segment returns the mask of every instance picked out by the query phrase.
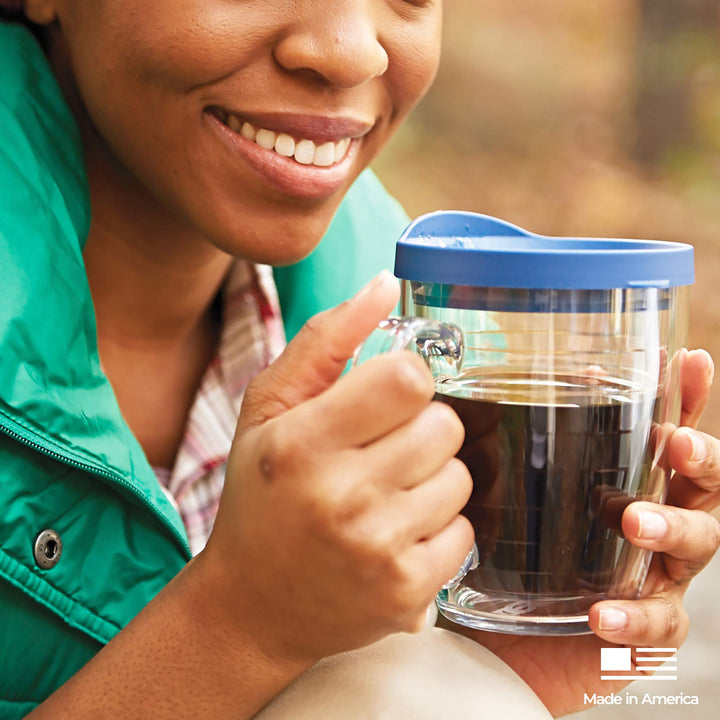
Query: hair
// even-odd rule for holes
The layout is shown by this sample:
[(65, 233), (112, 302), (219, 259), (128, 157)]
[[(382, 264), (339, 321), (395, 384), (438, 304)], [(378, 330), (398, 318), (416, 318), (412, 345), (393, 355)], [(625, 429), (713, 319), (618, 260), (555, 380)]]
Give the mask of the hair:
[(0, 0), (0, 18), (16, 18), (22, 16), (23, 10), (24, 0)]
[(24, 22), (28, 22), (24, 14), (24, 0), (0, 0), (0, 21), (12, 20)]
[(27, 27), (33, 34), (41, 45), (46, 49), (46, 37), (45, 28), (37, 25), (29, 21), (24, 13), (24, 0), (0, 0), (0, 22), (14, 22), (19, 23)]

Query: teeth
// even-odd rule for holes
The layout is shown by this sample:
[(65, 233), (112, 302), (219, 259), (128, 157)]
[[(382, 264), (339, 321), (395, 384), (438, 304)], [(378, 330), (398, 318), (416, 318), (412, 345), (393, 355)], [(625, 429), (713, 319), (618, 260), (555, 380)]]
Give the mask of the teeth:
[(316, 148), (315, 144), (309, 140), (302, 140), (296, 143), (294, 157), (297, 162), (304, 165), (308, 165), (312, 164), (315, 156)]
[(276, 138), (276, 133), (272, 131), (264, 129), (259, 129), (256, 135), (255, 142), (266, 150), (274, 150)]
[(313, 141), (306, 139), (296, 140), (286, 133), (278, 133), (265, 129), (256, 129), (252, 124), (222, 110), (218, 110), (217, 115), (230, 129), (267, 150), (275, 151), (280, 155), (288, 158), (294, 157), (295, 161), (303, 165), (314, 165), (320, 167), (329, 167), (343, 159), (346, 155), (351, 143), (351, 138), (346, 138), (335, 143), (327, 142), (317, 146)]
[(276, 139), (274, 149), (279, 154), (286, 157), (292, 157), (295, 152), (295, 146), (296, 144), (293, 138), (286, 134), (279, 134)]
[(344, 158), (349, 148), (351, 142), (351, 138), (346, 138), (342, 140), (335, 144), (335, 162), (337, 162)]
[(328, 167), (335, 163), (335, 144), (331, 142), (328, 142), (316, 148), (313, 164), (322, 167)]

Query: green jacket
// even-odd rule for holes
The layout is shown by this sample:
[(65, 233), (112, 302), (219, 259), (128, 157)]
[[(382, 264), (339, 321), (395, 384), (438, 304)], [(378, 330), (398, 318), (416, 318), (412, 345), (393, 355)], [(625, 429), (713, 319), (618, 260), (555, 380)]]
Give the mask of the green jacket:
[[(99, 365), (93, 309), (81, 252), (91, 216), (78, 132), (38, 45), (25, 28), (0, 22), (0, 719), (19, 719), (61, 685), (138, 613), (184, 565), (190, 556), (183, 523), (161, 491), (142, 450), (122, 418), (112, 390)], [(382, 267), (391, 266), (395, 239), (407, 221), (405, 215), (368, 172), (355, 183), (319, 248), (301, 264), (277, 271), (277, 281), (290, 336), (308, 316), (345, 298)], [(62, 542), (62, 553), (53, 568), (39, 568), (33, 544), (45, 529), (55, 530)]]

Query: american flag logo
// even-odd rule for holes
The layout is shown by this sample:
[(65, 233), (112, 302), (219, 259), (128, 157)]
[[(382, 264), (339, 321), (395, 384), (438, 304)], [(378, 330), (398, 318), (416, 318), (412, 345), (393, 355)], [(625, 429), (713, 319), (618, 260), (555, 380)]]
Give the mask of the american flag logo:
[[(651, 680), (677, 680), (677, 648), (639, 648), (601, 648), (601, 680), (632, 680), (636, 679)], [(644, 674), (649, 672), (655, 672), (651, 675)]]

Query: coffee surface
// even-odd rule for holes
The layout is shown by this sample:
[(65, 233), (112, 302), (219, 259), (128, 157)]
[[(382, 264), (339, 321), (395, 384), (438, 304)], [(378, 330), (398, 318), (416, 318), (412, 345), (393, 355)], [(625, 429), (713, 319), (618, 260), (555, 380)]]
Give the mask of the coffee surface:
[(480, 562), (462, 584), (479, 592), (554, 597), (606, 594), (611, 589), (621, 549), (620, 518), (625, 507), (640, 492), (649, 472), (651, 453), (646, 451), (654, 402), (624, 383), (593, 373), (577, 376), (526, 375), (475, 370), (455, 379), (439, 383), (436, 399), (454, 407), (466, 429), (466, 439), (458, 455), (471, 471), (474, 485), (473, 495), (463, 511), (474, 526)]

